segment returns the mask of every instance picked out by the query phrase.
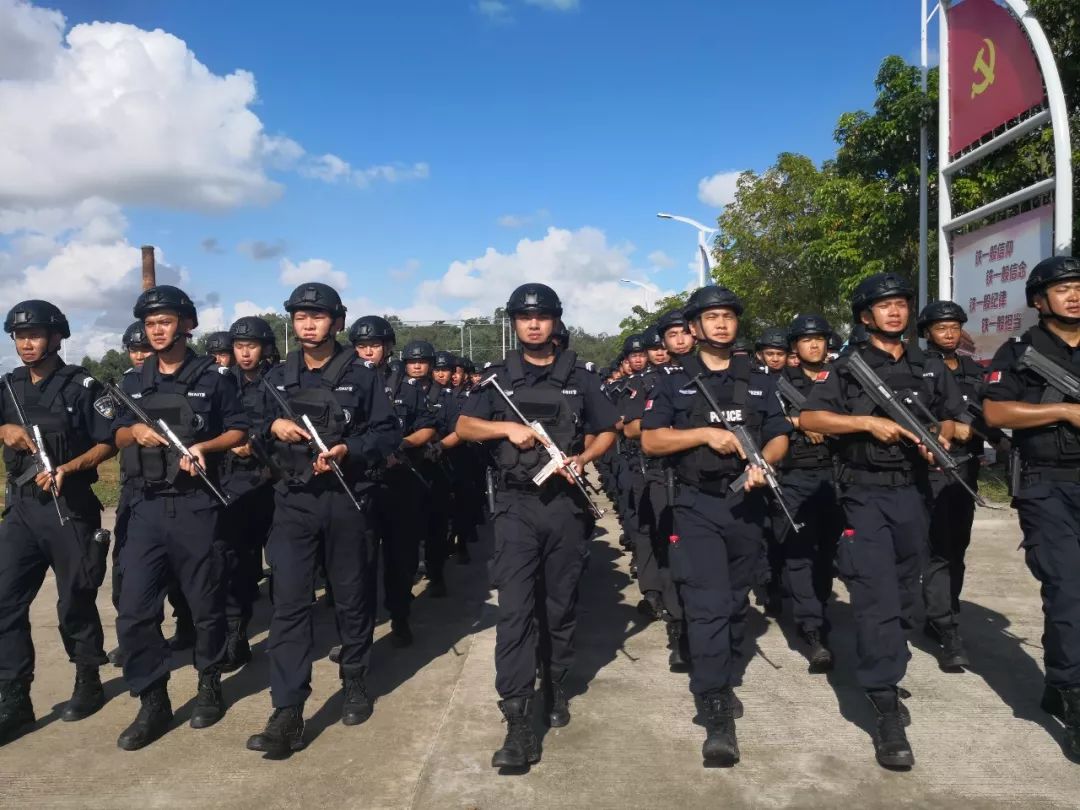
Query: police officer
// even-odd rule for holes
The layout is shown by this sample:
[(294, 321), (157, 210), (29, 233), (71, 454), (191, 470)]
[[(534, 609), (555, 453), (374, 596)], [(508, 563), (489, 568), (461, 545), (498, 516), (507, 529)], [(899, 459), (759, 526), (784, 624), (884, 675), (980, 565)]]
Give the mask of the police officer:
[[(101, 397), (101, 386), (80, 367), (65, 364), (58, 354), (61, 342), (71, 336), (67, 319), (59, 309), (47, 301), (31, 300), (15, 304), (3, 322), (23, 365), (5, 377), (6, 384), (0, 394), (0, 438), (7, 475), (6, 506), (0, 530), (0, 745), (35, 720), (30, 694), (35, 659), (28, 613), (50, 567), (54, 572), (58, 598), (59, 629), (68, 658), (77, 667), (73, 695), (60, 712), (61, 720), (78, 721), (96, 712), (106, 702), (98, 671), (104, 661), (103, 632), (95, 600), (106, 570), (107, 542), (99, 537), (101, 505), (91, 489), (98, 464), (114, 455), (107, 403)], [(11, 390), (30, 425), (39, 427), (44, 447), (37, 446), (37, 436), (21, 424)], [(51, 473), (37, 466), (34, 453), (44, 451), (54, 467)]]
[(434, 439), (436, 420), (416, 379), (407, 376), (402, 368), (391, 370), (389, 357), (396, 343), (396, 334), (391, 324), (382, 317), (370, 315), (359, 318), (349, 329), (349, 339), (360, 359), (376, 366), (404, 437), (396, 454), (389, 457), (375, 496), (383, 554), (385, 604), (391, 618), (391, 642), (396, 648), (412, 645), (413, 635), (409, 621), (413, 582), (418, 566), (420, 541), (427, 529), (426, 512), (417, 506), (427, 501), (432, 482), (423, 478), (416, 465), (417, 451)]
[(646, 348), (647, 360), (647, 368), (659, 369), (667, 365), (670, 360), (670, 355), (660, 335), (659, 329), (656, 325), (652, 325), (643, 332), (643, 337)]
[(669, 310), (659, 317), (657, 323), (657, 329), (669, 354), (669, 362), (677, 366), (679, 358), (693, 351), (695, 341), (684, 314), (681, 310)]
[(136, 751), (160, 737), (171, 724), (172, 711), (167, 689), (170, 671), (169, 651), (160, 629), (160, 616), (171, 571), (188, 601), (196, 629), (194, 662), (200, 678), (189, 725), (203, 729), (217, 722), (225, 712), (220, 679), (227, 641), (223, 581), (224, 554), (219, 537), (220, 503), (196, 473), (195, 462), (214, 480), (222, 454), (245, 441), (250, 424), (239, 400), (234, 379), (208, 357), (199, 357), (187, 346), (191, 330), (197, 326), (197, 310), (188, 295), (176, 287), (163, 285), (144, 290), (134, 305), (134, 317), (141, 319), (155, 355), (144, 362), (141, 372), (123, 377), (123, 389), (153, 418), (163, 418), (191, 453), (190, 459), (168, 449), (166, 438), (121, 407), (113, 426), (124, 472), (134, 491), (121, 564), (124, 570), (117, 627), (126, 681), (132, 693), (139, 696), (142, 705), (133, 723), (118, 737), (119, 748)]
[[(964, 556), (970, 543), (975, 506), (972, 496), (960, 485), (936, 469), (930, 472), (931, 490), (934, 498), (929, 531), (929, 556), (923, 575), (923, 591), (927, 620), (924, 632), (941, 646), (939, 664), (944, 671), (960, 671), (970, 663), (959, 630), (959, 599), (965, 571)], [(927, 339), (927, 353), (940, 355), (957, 383), (968, 409), (955, 427), (951, 453), (961, 458), (959, 471), (970, 488), (977, 491), (980, 462), (984, 447), (984, 436), (991, 434), (1001, 442), (1005, 437), (990, 430), (971, 408), (979, 408), (982, 397), (984, 369), (970, 357), (956, 354), (967, 317), (962, 307), (951, 301), (937, 301), (927, 305), (918, 317), (919, 334)]]
[[(678, 482), (670, 556), (672, 574), (678, 586), (688, 627), (692, 692), (701, 703), (708, 734), (702, 752), (706, 765), (732, 766), (740, 760), (734, 721), (743, 708), (732, 690), (738, 675), (733, 659), (743, 656), (741, 645), (749, 606), (748, 595), (759, 567), (765, 540), (766, 505), (762, 493), (753, 491), (766, 484), (762, 469), (744, 464), (745, 452), (733, 433), (722, 427), (722, 417), (743, 424), (758, 442), (768, 463), (776, 465), (787, 451), (790, 426), (784, 418), (770, 378), (753, 370), (749, 357), (732, 355), (743, 307), (736, 295), (724, 287), (706, 286), (692, 293), (683, 311), (701, 351), (680, 357), (681, 368), (661, 378), (643, 407), (642, 447), (651, 456), (671, 456)], [(706, 385), (725, 413), (716, 414), (698, 389)], [(733, 493), (730, 487), (746, 469), (745, 486)]]
[[(253, 444), (249, 434), (248, 441), (224, 454), (222, 468), (222, 481), (231, 501), (222, 518), (222, 534), (225, 540), (226, 566), (226, 613), (228, 629), (226, 656), (222, 672), (233, 672), (252, 660), (247, 629), (259, 594), (259, 584), (263, 571), (263, 552), (274, 517), (274, 495), (265, 446)], [(235, 362), (229, 372), (236, 382), (242, 405), (254, 425), (261, 422), (264, 393), (259, 381), (280, 360), (272, 327), (261, 317), (246, 316), (234, 321), (227, 334)]]
[(210, 333), (207, 337), (204, 345), (205, 353), (212, 358), (220, 366), (226, 368), (232, 367), (235, 361), (233, 350), (233, 337), (230, 331), (219, 331)]
[(1080, 405), (1075, 398), (1064, 398), (1043, 377), (1021, 366), (1019, 360), (1030, 347), (1075, 378), (1080, 375), (1080, 259), (1059, 256), (1043, 260), (1033, 268), (1026, 282), (1027, 304), (1038, 311), (1039, 322), (1018, 339), (1010, 340), (997, 351), (986, 379), (984, 414), (990, 426), (1013, 429), (1013, 442), (1019, 454), (1018, 485), (1013, 488), (1013, 499), (1023, 533), (1026, 564), (1041, 586), (1044, 620), (1043, 644), (1046, 679), (1042, 708), (1064, 720), (1070, 754), (1080, 757)]
[(775, 373), (780, 371), (787, 366), (788, 344), (786, 330), (778, 327), (769, 327), (764, 329), (754, 345), (757, 358), (770, 372)]
[[(401, 430), (374, 366), (363, 362), (335, 340), (344, 327), (345, 309), (336, 290), (320, 282), (299, 285), (285, 302), (299, 346), (264, 377), (265, 385), (281, 394), (297, 417), (307, 416), (327, 449), (321, 451), (314, 437), (268, 393), (260, 432), (271, 444), (271, 455), (281, 475), (276, 487), (275, 521), (267, 544), (275, 592), (268, 646), (271, 663), (271, 696), (274, 709), (263, 732), (249, 738), (247, 748), (280, 756), (303, 747), (303, 706), (310, 693), (313, 642), (312, 585), (320, 562), (334, 591), (334, 608), (342, 645), (339, 668), (344, 694), (342, 723), (353, 726), (369, 719), (374, 706), (366, 686), (377, 600), (377, 548), (370, 501), (375, 483), (373, 473), (401, 443)], [(336, 463), (346, 481), (344, 487), (332, 468)]]
[[(911, 433), (883, 415), (848, 370), (850, 359), (840, 358), (832, 370), (819, 371), (799, 422), (802, 430), (835, 437), (840, 466), (837, 481), (838, 498), (845, 514), (846, 526), (839, 541), (838, 570), (847, 585), (855, 618), (859, 660), (855, 676), (879, 715), (875, 743), (877, 762), (888, 768), (910, 768), (915, 760), (904, 730), (908, 712), (901, 706), (898, 688), (910, 657), (904, 629), (910, 627), (926, 548), (929, 517), (927, 471), (932, 459)], [(907, 281), (889, 272), (870, 276), (858, 284), (852, 298), (852, 316), (866, 327), (871, 339), (856, 351), (885, 383), (895, 391), (917, 398), (940, 424), (940, 439), (946, 448), (953, 434), (954, 423), (964, 412), (963, 398), (940, 356), (929, 355), (902, 340), (910, 322), (915, 293)]]
[[(553, 727), (565, 726), (570, 719), (565, 677), (573, 662), (577, 591), (592, 519), (583, 495), (558, 471), (539, 487), (531, 479), (550, 459), (537, 432), (517, 419), (498, 393), (488, 388), (469, 396), (455, 430), (463, 440), (489, 442), (501, 478), (494, 517), (495, 547), (491, 574), (499, 595), (495, 664), (499, 705), (508, 725), (505, 741), (493, 756), (492, 767), (521, 768), (540, 760), (538, 741), (530, 725), (539, 647), (551, 659), (544, 662), (547, 720)], [(617, 413), (601, 392), (598, 377), (571, 350), (555, 351), (550, 338), (562, 316), (562, 305), (555, 291), (543, 284), (529, 283), (516, 288), (505, 307), (521, 347), (488, 370), (526, 416), (541, 422), (555, 445), (566, 454), (579, 475), (588, 463), (604, 454), (612, 446)], [(537, 592), (543, 593), (542, 623), (535, 620)], [(538, 626), (548, 639), (538, 639)]]
[[(638, 545), (638, 498), (642, 493), (643, 481), (639, 487), (635, 497), (634, 470), (641, 467), (641, 448), (638, 442), (627, 439), (622, 431), (623, 424), (621, 419), (619, 425), (620, 432), (617, 443), (617, 458), (615, 462), (615, 485), (617, 496), (617, 508), (625, 547), (633, 553)], [(629, 371), (618, 391), (615, 404), (621, 415), (626, 400), (638, 391), (631, 384), (647, 367), (647, 355), (643, 334), (631, 334), (624, 340), (623, 353)], [(638, 556), (635, 552), (630, 565), (631, 576), (637, 577)]]
[[(826, 615), (826, 606), (832, 592), (834, 559), (837, 539), (843, 528), (843, 513), (838, 506), (833, 479), (832, 455), (825, 436), (800, 429), (800, 406), (778, 391), (790, 420), (796, 429), (790, 438), (789, 451), (779, 466), (783, 476), (784, 493), (791, 511), (803, 528), (796, 533), (785, 519), (772, 521), (784, 562), (785, 588), (792, 600), (794, 618), (800, 636), (808, 648), (809, 670), (812, 674), (828, 672), (833, 668), (833, 657), (828, 647), (829, 626)], [(795, 317), (788, 328), (788, 339), (799, 360), (799, 366), (785, 368), (780, 373), (803, 398), (807, 397), (817, 376), (828, 369), (827, 356), (830, 325), (822, 315), (802, 314)]]

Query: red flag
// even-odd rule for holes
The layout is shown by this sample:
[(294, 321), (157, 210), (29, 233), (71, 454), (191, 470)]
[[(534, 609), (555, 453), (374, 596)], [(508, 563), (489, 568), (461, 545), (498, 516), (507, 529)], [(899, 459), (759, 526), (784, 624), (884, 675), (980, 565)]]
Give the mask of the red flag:
[(1026, 34), (1018, 20), (1006, 9), (992, 0), (964, 0), (960, 4), (948, 6), (949, 47), (950, 155), (955, 155), (1001, 125), (1043, 102), (1045, 97), (1041, 71)]

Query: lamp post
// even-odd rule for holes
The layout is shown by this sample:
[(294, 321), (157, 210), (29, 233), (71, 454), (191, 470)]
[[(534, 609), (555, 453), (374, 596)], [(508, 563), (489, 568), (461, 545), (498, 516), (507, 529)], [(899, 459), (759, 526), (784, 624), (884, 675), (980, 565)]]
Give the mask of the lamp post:
[(649, 309), (647, 292), (653, 292), (657, 296), (660, 292), (659, 288), (643, 282), (627, 278), (621, 278), (620, 283), (631, 285), (639, 287), (643, 290), (643, 308), (647, 313)]
[(706, 279), (711, 275), (712, 263), (710, 259), (709, 248), (707, 237), (718, 232), (717, 228), (707, 226), (693, 219), (687, 217), (661, 212), (656, 217), (680, 222), (690, 225), (698, 230), (698, 245), (700, 256), (699, 281), (699, 287), (705, 287)]

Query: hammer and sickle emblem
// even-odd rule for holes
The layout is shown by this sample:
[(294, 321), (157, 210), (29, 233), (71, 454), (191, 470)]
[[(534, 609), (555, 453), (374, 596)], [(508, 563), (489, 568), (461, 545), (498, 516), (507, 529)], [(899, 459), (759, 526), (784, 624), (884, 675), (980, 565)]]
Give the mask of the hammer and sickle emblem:
[[(979, 74), (982, 78), (982, 82), (973, 82), (971, 88), (971, 95), (972, 99), (986, 91), (995, 82), (996, 52), (996, 46), (990, 38), (984, 38), (985, 46), (979, 50), (972, 68), (975, 73)], [(987, 54), (989, 59), (987, 62)]]

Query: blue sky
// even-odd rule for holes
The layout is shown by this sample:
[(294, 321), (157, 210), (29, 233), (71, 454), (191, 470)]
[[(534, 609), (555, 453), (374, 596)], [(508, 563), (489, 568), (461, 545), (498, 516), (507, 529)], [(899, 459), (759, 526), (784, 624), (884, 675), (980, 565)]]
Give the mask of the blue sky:
[[(97, 240), (125, 246), (109, 260), (131, 263), (131, 248), (147, 241), (160, 247), (162, 257), (211, 313), (207, 321), (225, 323), (250, 306), (278, 305), (304, 271), (344, 283), (351, 316), (366, 308), (419, 318), (487, 312), (529, 273), (562, 285), (570, 321), (595, 329), (615, 329), (625, 307), (642, 300), (643, 292), (617, 283), (623, 273), (668, 292), (688, 286), (695, 235), (689, 227), (655, 219), (658, 209), (714, 221), (726, 182), (717, 179), (713, 195), (700, 194), (699, 181), (727, 171), (765, 168), (782, 151), (799, 151), (821, 160), (833, 154), (832, 130), (840, 113), (872, 104), (874, 74), (885, 55), (918, 56), (917, 0), (735, 3), (716, 0), (427, 0), (304, 4), (144, 0), (52, 2), (29, 11), (59, 10), (65, 36), (82, 23), (108, 21), (121, 27), (80, 29), (79, 69), (57, 76), (0, 62), (0, 98), (18, 84), (27, 93), (101, 93), (72, 78), (106, 67), (109, 86), (147, 91), (147, 69), (131, 52), (161, 28), (209, 72), (211, 83), (244, 70), (258, 91), (253, 103), (231, 103), (231, 120), (261, 125), (260, 137), (280, 147), (232, 158), (210, 110), (201, 129), (176, 108), (200, 105), (200, 77), (180, 76), (192, 94), (156, 114), (181, 134), (148, 133), (146, 146), (128, 131), (119, 156), (96, 151), (67, 175), (87, 174), (77, 189), (61, 178), (40, 193), (0, 180), (0, 248), (8, 253), (0, 278), (11, 293), (65, 287), (60, 253)], [(106, 307), (84, 296), (70, 303), (87, 347), (103, 347), (115, 332), (134, 275), (120, 267), (100, 272), (112, 285)], [(201, 180), (184, 178), (207, 162), (246, 173), (245, 188), (224, 201), (193, 191)], [(40, 224), (38, 210), (76, 205), (88, 196), (105, 209), (98, 236), (74, 215), (68, 231)], [(21, 47), (74, 53), (70, 41), (55, 43), (42, 14)], [(78, 114), (72, 114), (65, 133), (60, 166), (79, 159)], [(172, 161), (197, 140), (214, 158), (183, 169)], [(50, 164), (47, 133), (26, 142), (27, 162)], [(11, 109), (0, 107), (0, 136), (22, 125)], [(4, 14), (27, 16), (19, 0), (0, 0), (0, 30)], [(27, 216), (22, 229), (13, 224), (12, 210)], [(53, 254), (30, 238), (51, 238)], [(123, 183), (108, 161), (122, 165)]]

